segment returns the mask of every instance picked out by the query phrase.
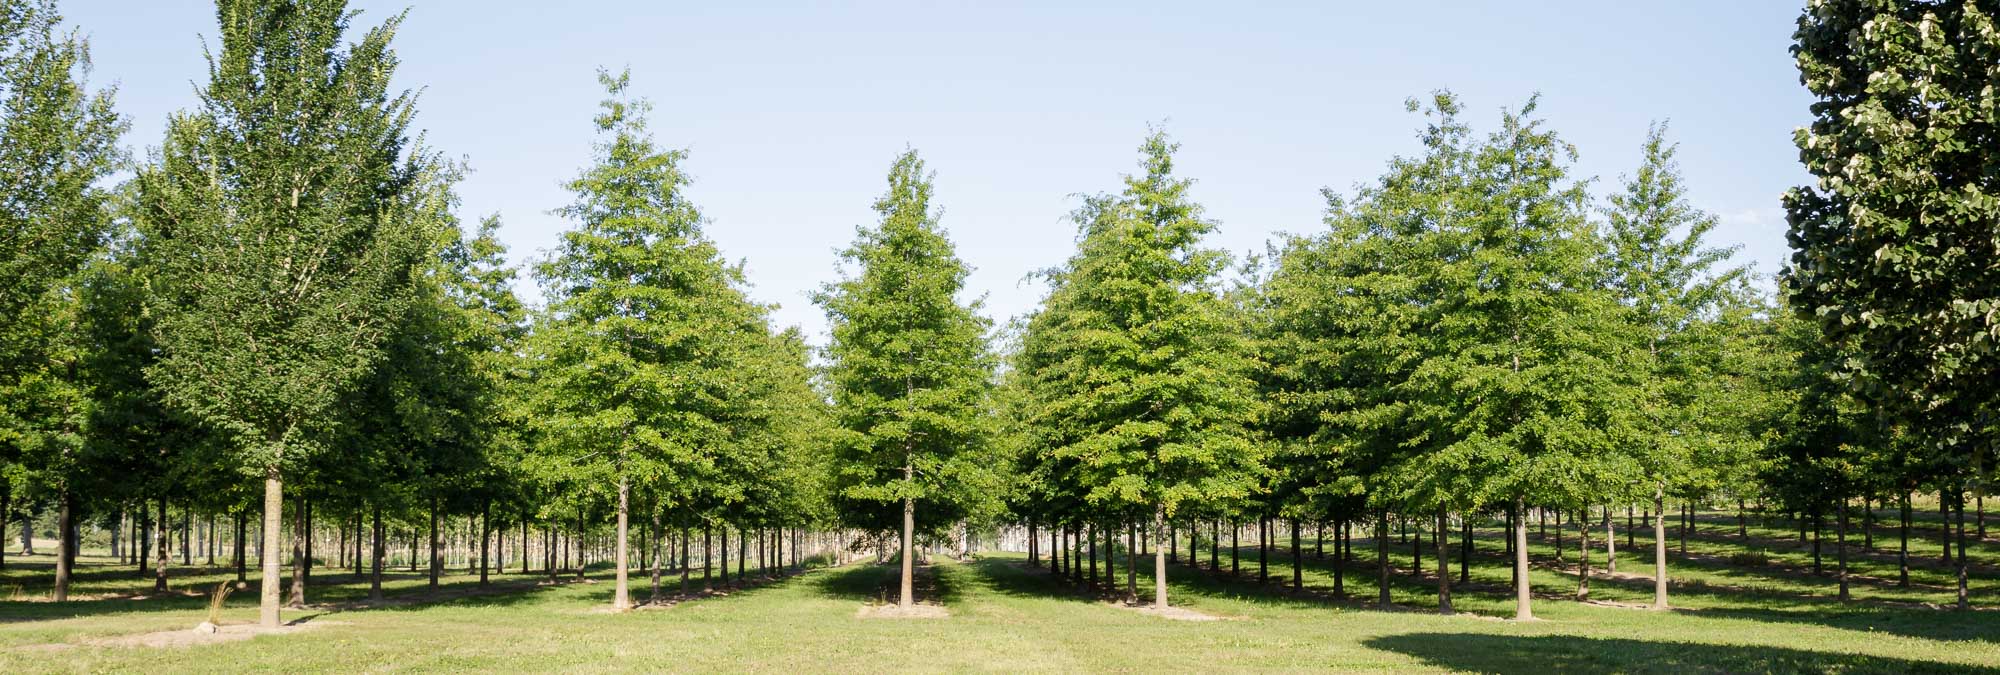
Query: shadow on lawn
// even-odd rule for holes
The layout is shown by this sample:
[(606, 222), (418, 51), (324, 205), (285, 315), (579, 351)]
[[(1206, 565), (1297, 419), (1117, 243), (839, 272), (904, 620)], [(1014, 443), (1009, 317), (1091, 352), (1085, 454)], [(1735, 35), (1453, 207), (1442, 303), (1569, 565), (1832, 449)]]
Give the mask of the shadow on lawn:
[(1429, 665), (1452, 670), (1487, 672), (1848, 672), (1913, 673), (1924, 672), (1997, 673), (2000, 669), (1852, 654), (1816, 652), (1776, 647), (1728, 645), (1567, 636), (1520, 637), (1483, 634), (1445, 633), (1414, 633), (1370, 638), (1362, 643), (1371, 648), (1399, 653), (1421, 659)]
[[(831, 598), (868, 603), (888, 604), (897, 602), (900, 583), (900, 566), (896, 564), (874, 564), (860, 563), (819, 573), (812, 580), (821, 595)], [(954, 571), (945, 571), (946, 565), (928, 564), (917, 566), (914, 571), (913, 590), (917, 602), (953, 605), (963, 597)], [(971, 565), (983, 565), (987, 560), (979, 560)]]

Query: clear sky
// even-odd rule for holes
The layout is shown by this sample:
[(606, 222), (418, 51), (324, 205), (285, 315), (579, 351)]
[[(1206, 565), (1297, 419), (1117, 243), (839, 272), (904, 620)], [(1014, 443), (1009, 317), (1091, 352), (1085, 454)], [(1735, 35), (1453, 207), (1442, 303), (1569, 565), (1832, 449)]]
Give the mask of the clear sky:
[[(1540, 91), (1544, 117), (1581, 151), (1577, 171), (1605, 194), (1634, 166), (1649, 121), (1669, 120), (1694, 203), (1722, 219), (1716, 243), (1742, 246), (1738, 259), (1771, 274), (1786, 258), (1780, 193), (1806, 180), (1789, 138), (1810, 104), (1786, 51), (1799, 2), (1735, 0), (1668, 2), (1036, 2), (778, 3), (627, 0), (354, 0), (357, 31), (406, 8), (410, 15), (396, 42), (402, 85), (421, 90), (417, 123), (437, 150), (467, 158), (474, 171), (460, 188), (466, 220), (497, 212), (516, 260), (538, 258), (566, 225), (548, 211), (568, 202), (560, 184), (588, 162), (599, 66), (632, 68), (634, 89), (657, 103), (652, 125), (661, 144), (690, 150), (691, 196), (710, 220), (707, 230), (729, 257), (746, 261), (756, 299), (780, 305), (777, 322), (802, 326), (821, 343), (826, 322), (806, 294), (835, 277), (836, 253), (867, 222), (892, 158), (907, 146), (919, 150), (937, 174), (936, 202), (991, 316), (1000, 321), (1032, 309), (1042, 291), (1023, 276), (1065, 260), (1077, 231), (1066, 219), (1079, 194), (1113, 190), (1137, 162), (1136, 148), (1150, 123), (1161, 124), (1183, 144), (1178, 168), (1198, 181), (1193, 195), (1221, 225), (1211, 243), (1239, 253), (1261, 250), (1277, 233), (1316, 231), (1324, 208), (1320, 187), (1348, 188), (1374, 178), (1390, 157), (1414, 151), (1419, 118), (1404, 111), (1403, 100), (1445, 87), (1462, 95), (1477, 129), (1491, 130), (1500, 111)], [(128, 143), (138, 155), (159, 143), (166, 114), (195, 104), (194, 85), (205, 77), (201, 40), (215, 36), (213, 5), (202, 0), (63, 0), (63, 11), (93, 42), (97, 83), (117, 83), (119, 108), (134, 122)]]

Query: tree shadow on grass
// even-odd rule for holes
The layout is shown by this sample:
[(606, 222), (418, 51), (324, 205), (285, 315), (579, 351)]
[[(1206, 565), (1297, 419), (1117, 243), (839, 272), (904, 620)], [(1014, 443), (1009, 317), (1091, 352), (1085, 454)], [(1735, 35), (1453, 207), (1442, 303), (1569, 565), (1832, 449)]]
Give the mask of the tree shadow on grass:
[[(820, 594), (829, 598), (875, 604), (894, 604), (898, 598), (900, 582), (900, 566), (896, 564), (869, 564), (864, 563), (825, 571), (815, 575), (812, 580)], [(946, 571), (943, 564), (918, 565), (913, 572), (913, 589), (916, 602), (952, 606), (963, 597), (955, 571)], [(971, 564), (977, 566), (987, 561), (981, 560)]]
[(1550, 635), (1528, 637), (1457, 633), (1410, 633), (1369, 638), (1362, 643), (1367, 647), (1411, 656), (1435, 667), (1461, 671), (1490, 672), (1652, 672), (1675, 673), (1702, 672), (1754, 672), (1985, 673), (2000, 673), (1996, 668), (1831, 652), (1817, 652), (1778, 647), (1729, 645)]

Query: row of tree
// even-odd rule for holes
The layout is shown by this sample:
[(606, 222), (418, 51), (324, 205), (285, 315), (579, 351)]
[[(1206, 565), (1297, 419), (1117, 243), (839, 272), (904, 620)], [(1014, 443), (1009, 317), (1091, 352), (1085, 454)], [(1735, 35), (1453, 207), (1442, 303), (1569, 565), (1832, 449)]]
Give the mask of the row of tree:
[[(118, 150), (125, 122), (87, 81), (87, 45), (61, 30), (52, 0), (0, 1), (0, 290), (0, 512), (49, 507), (58, 513), (57, 600), (64, 599), (80, 527), (139, 532), (174, 509), (233, 522), (240, 569), (246, 542), (259, 542), (264, 623), (278, 622), (285, 554), (291, 554), (292, 602), (304, 603), (314, 538), (331, 521), (378, 593), (389, 540), (428, 530), (435, 585), (439, 528), (477, 527), (480, 551), (513, 531), (523, 569), (534, 549), (554, 576), (559, 540), (610, 554), (616, 608), (630, 608), (634, 542), (658, 596), (663, 563), (689, 575), (691, 542), (734, 531), (798, 551), (803, 532), (860, 531), (854, 545), (900, 544), (902, 603), (910, 604), (918, 541), (966, 540), (971, 529), (1019, 523), (1053, 552), (1100, 539), (1153, 553), (1154, 604), (1167, 606), (1167, 557), (1207, 535), (1212, 551), (1244, 522), (1332, 525), (1337, 565), (1349, 561), (1353, 529), (1373, 527), (1386, 604), (1388, 528), (1415, 522), (1443, 549), (1453, 529), (1487, 517), (1508, 523), (1519, 617), (1529, 617), (1529, 514), (1568, 514), (1583, 541), (1637, 504), (1653, 518), (1656, 606), (1667, 606), (1667, 509), (1728, 500), (1845, 524), (1850, 502), (1900, 503), (1907, 529), (1911, 493), (1935, 491), (1958, 516), (1962, 604), (1965, 495), (1978, 503), (1991, 399), (1982, 383), (1994, 330), (1985, 276), (1993, 118), (1974, 74), (1938, 75), (1940, 62), (1970, 69), (1993, 33), (1973, 10), (1817, 2), (1801, 20), (1797, 50), (1807, 85), (1824, 99), (1799, 144), (1822, 185), (1789, 194), (1796, 254), (1773, 298), (1705, 240), (1717, 222), (1691, 205), (1662, 125), (1648, 134), (1639, 167), (1602, 200), (1571, 172), (1576, 151), (1525, 105), (1476, 134), (1449, 92), (1418, 102), (1421, 150), (1350, 193), (1328, 191), (1324, 226), (1241, 262), (1203, 242), (1215, 228), (1174, 168), (1175, 143), (1155, 131), (1120, 191), (1083, 199), (1074, 254), (1040, 275), (1050, 289), (1039, 309), (998, 331), (982, 316), (932, 200), (934, 178), (914, 151), (895, 159), (877, 214), (843, 253), (843, 275), (813, 297), (830, 317), (830, 343), (816, 356), (796, 330), (776, 330), (687, 197), (686, 153), (657, 146), (626, 73), (606, 73), (593, 162), (569, 182), (568, 231), (532, 268), (546, 305), (524, 307), (492, 217), (466, 228), (453, 190), (464, 171), (412, 132), (416, 98), (391, 87), (398, 16), (347, 41), (353, 15), (341, 0), (217, 0), (219, 39), (197, 107), (172, 117), (160, 148), (135, 164)], [(1438, 607), (1452, 610), (1447, 556), (1437, 554)], [(166, 587), (166, 527), (158, 527), (157, 582)]]

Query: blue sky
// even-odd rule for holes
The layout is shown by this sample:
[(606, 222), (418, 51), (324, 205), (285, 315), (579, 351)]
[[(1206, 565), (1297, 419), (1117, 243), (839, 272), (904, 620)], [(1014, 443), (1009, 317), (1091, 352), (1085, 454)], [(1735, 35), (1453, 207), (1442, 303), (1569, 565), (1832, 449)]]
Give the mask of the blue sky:
[[(1807, 180), (1789, 140), (1810, 104), (1786, 52), (1797, 3), (1760, 0), (1670, 2), (813, 3), (446, 0), (355, 0), (357, 30), (409, 9), (397, 43), (402, 85), (421, 90), (419, 125), (434, 148), (467, 159), (474, 171), (460, 188), (466, 220), (497, 212), (516, 260), (538, 257), (566, 225), (548, 211), (568, 201), (559, 184), (588, 163), (599, 66), (632, 68), (635, 91), (654, 100), (653, 127), (661, 144), (690, 150), (691, 196), (711, 220), (707, 230), (730, 258), (746, 261), (756, 299), (781, 305), (775, 319), (823, 339), (824, 319), (805, 294), (835, 277), (836, 253), (867, 222), (892, 158), (906, 146), (918, 149), (937, 173), (936, 199), (962, 256), (975, 268), (969, 285), (997, 321), (1032, 309), (1042, 290), (1024, 275), (1061, 262), (1073, 250), (1075, 194), (1115, 190), (1149, 124), (1161, 124), (1183, 144), (1178, 166), (1220, 228), (1211, 243), (1239, 253), (1261, 250), (1277, 233), (1315, 231), (1323, 211), (1322, 186), (1345, 190), (1374, 178), (1392, 155), (1414, 152), (1419, 118), (1404, 111), (1403, 100), (1445, 87), (1465, 98), (1473, 124), (1490, 130), (1500, 111), (1540, 92), (1542, 113), (1582, 154), (1576, 169), (1603, 195), (1632, 169), (1649, 122), (1669, 119), (1694, 203), (1722, 219), (1716, 243), (1742, 246), (1739, 260), (1768, 275), (1786, 258), (1780, 193)], [(199, 0), (64, 0), (63, 11), (93, 41), (96, 83), (116, 83), (136, 154), (159, 143), (166, 114), (194, 105), (194, 83), (203, 79), (202, 38), (215, 36), (212, 4)]]

